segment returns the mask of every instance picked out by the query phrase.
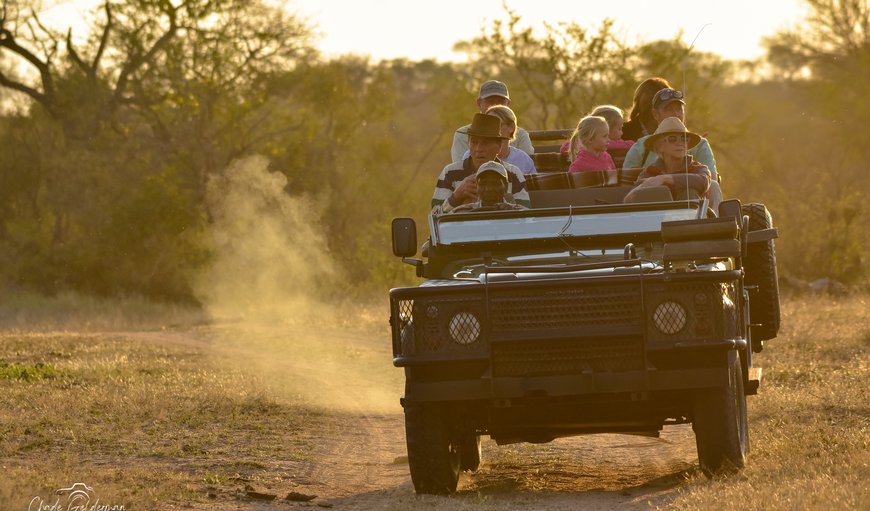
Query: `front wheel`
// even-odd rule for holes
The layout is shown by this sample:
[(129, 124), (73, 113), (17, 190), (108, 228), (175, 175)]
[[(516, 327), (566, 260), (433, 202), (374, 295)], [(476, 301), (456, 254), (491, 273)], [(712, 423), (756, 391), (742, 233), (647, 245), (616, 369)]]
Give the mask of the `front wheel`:
[(408, 459), (412, 482), (417, 493), (443, 495), (455, 492), (460, 472), (460, 446), (452, 434), (447, 415), (443, 407), (436, 404), (407, 404), (405, 408), (405, 421)]
[(694, 416), (693, 423), (700, 466), (704, 473), (710, 476), (717, 474), (735, 472), (744, 467), (749, 447), (747, 410), (744, 390), (742, 368), (739, 354), (735, 350), (728, 353), (728, 370), (729, 378), (728, 385), (714, 389), (698, 391), (694, 397)]
[(463, 435), (460, 446), (461, 470), (473, 472), (477, 471), (481, 463), (481, 456), (482, 452), (481, 445), (481, 437), (474, 432)]

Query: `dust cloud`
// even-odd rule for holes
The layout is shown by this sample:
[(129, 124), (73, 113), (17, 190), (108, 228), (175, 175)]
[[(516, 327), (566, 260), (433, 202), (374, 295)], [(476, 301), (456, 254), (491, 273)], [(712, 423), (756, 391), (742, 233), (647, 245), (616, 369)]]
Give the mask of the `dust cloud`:
[(352, 302), (342, 296), (342, 279), (338, 266), (330, 255), (325, 235), (318, 218), (318, 205), (315, 199), (288, 194), (286, 177), (279, 172), (270, 172), (267, 158), (256, 156), (236, 161), (208, 182), (207, 197), (213, 221), (213, 260), (196, 285), (197, 295), (214, 323), (209, 332), (214, 339), (216, 363), (238, 365), (257, 374), (272, 395), (311, 406), (367, 413), (399, 412), (398, 398), (401, 393), (401, 372), (392, 366), (385, 307), (379, 316), (374, 307)]

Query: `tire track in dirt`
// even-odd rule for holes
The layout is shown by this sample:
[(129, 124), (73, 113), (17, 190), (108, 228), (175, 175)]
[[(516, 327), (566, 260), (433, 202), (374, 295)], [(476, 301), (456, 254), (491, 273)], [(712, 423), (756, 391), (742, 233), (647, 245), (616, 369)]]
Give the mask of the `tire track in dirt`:
[[(341, 409), (328, 412), (327, 429), (304, 431), (305, 441), (314, 447), (309, 461), (276, 460), (274, 464), (293, 469), (292, 490), (315, 494), (339, 508), (351, 510), (408, 508), (455, 509), (458, 500), (471, 509), (545, 509), (566, 510), (580, 507), (594, 509), (645, 509), (664, 504), (672, 499), (678, 487), (698, 472), (694, 436), (689, 425), (673, 426), (664, 429), (660, 438), (619, 435), (595, 435), (561, 439), (544, 445), (521, 444), (498, 446), (490, 440), (484, 440), (484, 462), (479, 472), (462, 474), (458, 494), (449, 498), (414, 495), (406, 462), (403, 420), (396, 395), (397, 413), (371, 412), (364, 404), (369, 396), (362, 390), (374, 382), (362, 380), (351, 386), (326, 378), (316, 363), (297, 357), (287, 361), (283, 367), (298, 378), (305, 378), (328, 395), (340, 394), (348, 397)], [(133, 339), (210, 350), (219, 355), (242, 358), (248, 363), (274, 366), (273, 355), (224, 341), (228, 334), (208, 330), (193, 332), (135, 332), (122, 334)], [(239, 337), (269, 344), (286, 340), (288, 333), (257, 329)], [(376, 348), (383, 339), (344, 332), (341, 341), (368, 349)]]

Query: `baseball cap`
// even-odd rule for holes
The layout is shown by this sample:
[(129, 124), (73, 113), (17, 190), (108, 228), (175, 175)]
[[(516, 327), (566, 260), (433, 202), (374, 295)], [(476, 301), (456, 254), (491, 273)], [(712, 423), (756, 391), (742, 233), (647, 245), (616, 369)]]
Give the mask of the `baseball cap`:
[(685, 105), (684, 95), (681, 91), (669, 88), (658, 90), (653, 99), (652, 105), (654, 109), (658, 108), (662, 108), (671, 102), (678, 101)]
[(484, 99), (493, 96), (500, 96), (509, 99), (508, 89), (506, 85), (502, 82), (494, 80), (486, 81), (481, 85), (478, 99)]
[(507, 169), (501, 164), (497, 162), (491, 161), (483, 164), (479, 167), (475, 175), (475, 179), (479, 179), (481, 175), (487, 172), (494, 172), (501, 176), (506, 182), (508, 178)]

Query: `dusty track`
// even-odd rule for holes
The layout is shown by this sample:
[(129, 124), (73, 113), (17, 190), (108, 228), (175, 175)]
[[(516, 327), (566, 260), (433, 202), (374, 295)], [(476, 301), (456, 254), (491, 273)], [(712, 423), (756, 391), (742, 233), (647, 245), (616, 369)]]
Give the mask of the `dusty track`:
[[(319, 495), (318, 502), (327, 502), (339, 509), (456, 509), (644, 509), (668, 503), (687, 478), (698, 470), (693, 436), (690, 426), (667, 427), (660, 438), (619, 435), (597, 435), (565, 439), (542, 445), (520, 444), (500, 447), (485, 439), (483, 466), (475, 474), (463, 473), (457, 495), (451, 498), (415, 497), (406, 462), (403, 419), (396, 390), (392, 406), (372, 412), (370, 388), (384, 384), (376, 379), (357, 378), (352, 385), (335, 379), (322, 369), (316, 357), (288, 356), (276, 366), (275, 355), (256, 348), (259, 343), (269, 344), (287, 335), (270, 329), (259, 329), (243, 334), (213, 331), (122, 333), (133, 340), (200, 349), (230, 359), (244, 359), (247, 363), (264, 368), (267, 379), (272, 377), (269, 372), (293, 375), (294, 381), (304, 381), (323, 395), (344, 395), (340, 409), (327, 411), (329, 427), (314, 427), (303, 432), (313, 451), (308, 461), (269, 459), (269, 466), (289, 473), (287, 485), (267, 489), (278, 496), (292, 490)], [(399, 371), (389, 366), (388, 344), (379, 336), (344, 332), (338, 342), (340, 346), (351, 345), (383, 359), (382, 371)], [(229, 506), (250, 509), (299, 504), (241, 502)], [(242, 342), (226, 342), (227, 338), (246, 339)], [(373, 374), (360, 371), (356, 375)]]

